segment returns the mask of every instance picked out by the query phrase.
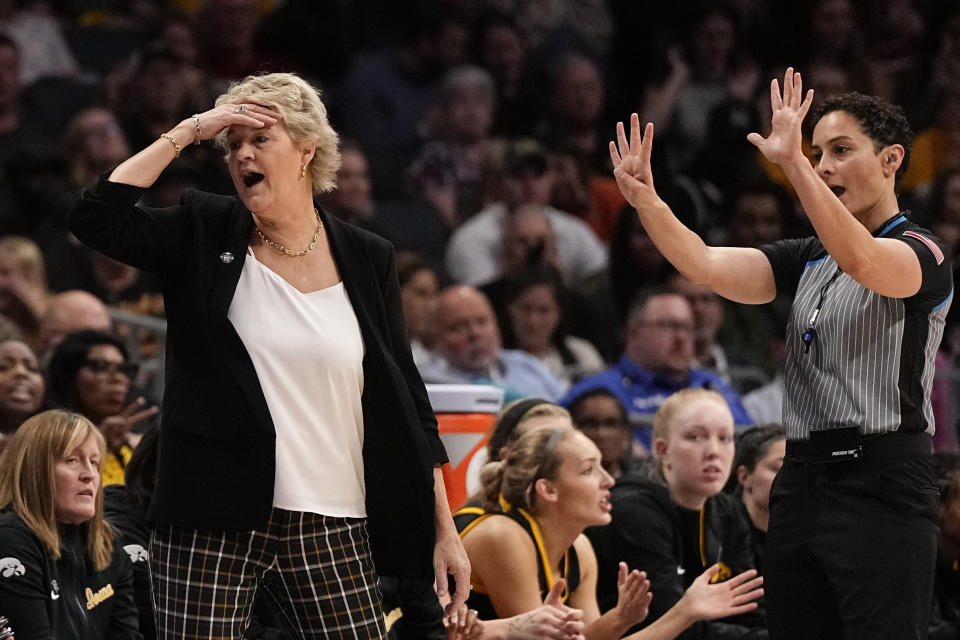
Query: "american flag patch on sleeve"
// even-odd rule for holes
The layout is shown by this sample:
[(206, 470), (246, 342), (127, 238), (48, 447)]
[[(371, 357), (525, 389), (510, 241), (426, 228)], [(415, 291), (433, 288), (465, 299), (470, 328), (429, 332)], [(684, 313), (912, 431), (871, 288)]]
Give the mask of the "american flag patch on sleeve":
[(925, 245), (933, 254), (936, 260), (937, 265), (942, 264), (945, 258), (943, 253), (936, 243), (930, 239), (922, 235), (912, 231), (906, 231), (901, 234), (916, 239)]

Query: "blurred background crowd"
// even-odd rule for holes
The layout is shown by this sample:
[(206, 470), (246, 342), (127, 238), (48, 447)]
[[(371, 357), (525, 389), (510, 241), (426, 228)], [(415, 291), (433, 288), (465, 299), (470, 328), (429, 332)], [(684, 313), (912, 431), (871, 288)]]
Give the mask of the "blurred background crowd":
[[(81, 246), (66, 230), (65, 214), (79, 190), (191, 114), (207, 109), (231, 82), (260, 71), (295, 71), (320, 87), (343, 146), (338, 188), (322, 198), (329, 212), (390, 238), (396, 247), (406, 315), (417, 361), (427, 382), (494, 381), (515, 394), (560, 399), (571, 385), (624, 359), (656, 372), (658, 359), (680, 358), (720, 379), (742, 398), (746, 414), (738, 423), (778, 421), (781, 354), (787, 304), (779, 300), (757, 308), (734, 305), (677, 275), (654, 248), (613, 182), (607, 145), (616, 124), (634, 112), (657, 125), (654, 164), (658, 190), (687, 224), (713, 242), (747, 247), (811, 232), (785, 177), (746, 141), (747, 132), (769, 130), (769, 80), (793, 64), (818, 97), (850, 90), (878, 94), (904, 107), (917, 135), (900, 196), (914, 219), (943, 238), (956, 263), (960, 244), (960, 7), (939, 0), (692, 1), (598, 0), (0, 0), (0, 339), (20, 339), (14, 357), (0, 341), (4, 425), (15, 429), (24, 395), (62, 406), (78, 386), (52, 380), (85, 375), (107, 387), (108, 406), (84, 407), (96, 423), (121, 414), (120, 431), (153, 416), (163, 385), (163, 306), (157, 281)], [(142, 199), (151, 206), (175, 205), (187, 187), (228, 194), (233, 188), (219, 152), (207, 144), (185, 150)], [(939, 450), (957, 449), (958, 310), (954, 311), (942, 346), (935, 395)], [(652, 291), (683, 307), (660, 316), (641, 294)], [(96, 329), (117, 337), (75, 337), (53, 357), (64, 337), (79, 329)], [(644, 353), (653, 342), (671, 353)], [(129, 405), (132, 391), (146, 399)]]

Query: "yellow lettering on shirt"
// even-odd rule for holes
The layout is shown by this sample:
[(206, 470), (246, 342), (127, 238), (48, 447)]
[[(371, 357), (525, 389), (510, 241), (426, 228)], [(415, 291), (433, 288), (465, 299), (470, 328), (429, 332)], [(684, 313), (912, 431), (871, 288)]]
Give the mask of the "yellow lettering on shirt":
[(87, 609), (90, 610), (97, 606), (105, 600), (114, 595), (114, 590), (111, 584), (108, 583), (106, 586), (94, 593), (90, 587), (86, 588), (85, 592), (87, 600)]

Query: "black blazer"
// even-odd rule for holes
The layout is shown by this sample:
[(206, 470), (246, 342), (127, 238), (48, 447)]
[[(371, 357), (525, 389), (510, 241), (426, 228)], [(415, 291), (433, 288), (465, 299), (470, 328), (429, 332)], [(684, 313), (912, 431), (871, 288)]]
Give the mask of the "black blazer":
[[(154, 209), (135, 206), (143, 189), (102, 179), (92, 190), (85, 190), (70, 212), (69, 227), (81, 241), (115, 259), (158, 275), (163, 289), (167, 317), (166, 380), (162, 414), (157, 483), (149, 514), (152, 521), (189, 528), (245, 531), (265, 526), (272, 507), (275, 467), (275, 430), (253, 363), (227, 315), (240, 276), (253, 227), (252, 215), (238, 198), (188, 190), (177, 207)], [(364, 469), (368, 526), (374, 560), (379, 574), (433, 579), (432, 554), (435, 537), (433, 466), (447, 461), (435, 418), (408, 345), (392, 248), (385, 239), (331, 217), (318, 207), (347, 293), (356, 314), (365, 347), (363, 363)]]

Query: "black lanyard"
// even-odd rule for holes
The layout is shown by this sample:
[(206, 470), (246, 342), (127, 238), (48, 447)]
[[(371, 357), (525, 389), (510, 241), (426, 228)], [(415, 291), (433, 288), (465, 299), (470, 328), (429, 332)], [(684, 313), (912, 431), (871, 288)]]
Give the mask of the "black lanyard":
[(817, 334), (815, 327), (824, 303), (826, 294), (829, 288), (842, 273), (842, 269), (838, 266), (831, 278), (821, 287), (819, 300), (810, 317), (808, 323), (808, 328), (801, 335), (801, 339), (804, 344), (804, 354), (809, 353), (809, 349)]
[[(804, 354), (809, 353), (810, 347), (817, 335), (816, 328), (816, 324), (822, 309), (828, 289), (841, 274), (843, 270), (838, 265), (836, 270), (830, 279), (821, 288), (818, 302), (808, 321), (808, 327), (801, 335), (801, 339), (804, 344)], [(875, 237), (884, 237), (892, 229), (907, 219), (901, 212), (892, 217), (884, 224), (879, 232), (875, 232)]]

